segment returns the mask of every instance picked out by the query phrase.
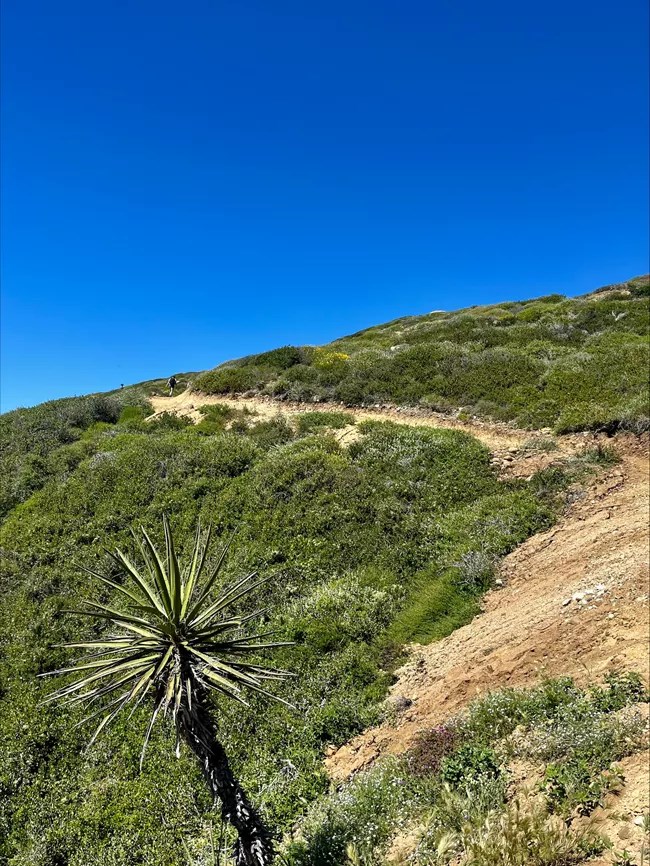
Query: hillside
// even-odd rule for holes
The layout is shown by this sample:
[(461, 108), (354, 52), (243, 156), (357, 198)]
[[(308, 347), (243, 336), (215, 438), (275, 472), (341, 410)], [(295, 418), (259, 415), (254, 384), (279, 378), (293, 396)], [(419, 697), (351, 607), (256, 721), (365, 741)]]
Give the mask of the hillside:
[[(36, 675), (65, 665), (71, 654), (56, 645), (83, 637), (86, 626), (64, 612), (97, 593), (80, 567), (110, 569), (106, 548), (131, 546), (130, 530), (142, 524), (158, 540), (166, 513), (187, 554), (198, 517), (222, 539), (237, 531), (227, 563), (227, 579), (257, 568), (268, 581), (240, 612), (265, 608), (264, 628), (295, 644), (271, 651), (272, 661), (297, 675), (273, 690), (296, 704), (297, 712), (254, 695), (248, 708), (220, 699), (215, 706), (220, 736), (239, 776), (276, 836), (287, 865), (401, 862), (517, 866), (533, 860), (507, 860), (499, 846), (512, 834), (545, 856), (538, 866), (579, 863), (599, 854), (614, 863), (598, 841), (578, 832), (587, 813), (602, 814), (618, 849), (644, 843), (639, 818), (650, 811), (643, 789), (647, 666), (648, 281), (640, 278), (578, 299), (550, 298), (403, 319), (315, 348), (286, 347), (182, 378), (177, 397), (164, 397), (163, 381), (143, 383), (109, 394), (61, 400), (1, 416), (0, 765), (0, 862), (9, 866), (197, 866), (218, 861), (214, 851), (229, 844), (187, 750), (176, 759), (170, 726), (156, 726), (141, 773), (137, 764), (148, 713), (144, 705), (106, 730), (89, 751), (82, 710), (41, 703), (52, 687)], [(614, 821), (617, 760), (628, 774)]]
[(470, 414), (515, 423), (530, 428), (552, 427), (559, 432), (586, 429), (646, 429), (648, 424), (647, 342), (649, 285), (647, 275), (616, 286), (608, 286), (584, 297), (569, 299), (557, 294), (532, 300), (408, 317), (368, 329), (321, 347), (286, 347), (227, 363), (198, 377), (193, 384), (205, 394), (261, 393), (295, 401), (340, 401), (348, 405), (387, 403), (427, 407), (442, 412), (461, 409)]

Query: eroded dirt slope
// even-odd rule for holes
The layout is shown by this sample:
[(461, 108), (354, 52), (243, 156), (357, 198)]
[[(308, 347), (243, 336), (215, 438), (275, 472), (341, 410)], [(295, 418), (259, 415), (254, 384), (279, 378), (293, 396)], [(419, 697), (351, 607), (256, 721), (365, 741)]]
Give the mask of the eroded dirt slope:
[(529, 539), (504, 560), (502, 572), (505, 587), (486, 594), (483, 613), (442, 641), (423, 647), (415, 645), (391, 692), (396, 704), (405, 707), (396, 722), (368, 730), (327, 758), (328, 770), (335, 779), (343, 779), (373, 762), (380, 753), (401, 753), (410, 746), (418, 732), (435, 725), (459, 711), (479, 694), (509, 686), (530, 686), (546, 675), (572, 675), (581, 683), (593, 682), (610, 669), (637, 670), (648, 680), (648, 444), (622, 438), (616, 443), (624, 461), (602, 476), (552, 529)]

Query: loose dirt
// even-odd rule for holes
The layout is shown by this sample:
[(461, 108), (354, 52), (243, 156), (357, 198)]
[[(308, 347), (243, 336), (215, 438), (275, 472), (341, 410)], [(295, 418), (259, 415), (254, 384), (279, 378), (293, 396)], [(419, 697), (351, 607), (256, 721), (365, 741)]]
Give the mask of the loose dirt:
[(394, 704), (407, 707), (397, 720), (368, 730), (325, 759), (328, 771), (335, 780), (341, 780), (371, 764), (380, 754), (405, 752), (419, 732), (436, 725), (458, 712), (479, 694), (509, 686), (531, 686), (544, 676), (571, 675), (582, 683), (594, 682), (610, 669), (636, 670), (648, 681), (649, 664), (648, 651), (648, 444), (621, 437), (617, 444), (623, 461), (603, 475), (551, 530), (530, 538), (504, 560), (501, 573), (505, 586), (485, 595), (483, 613), (445, 639), (431, 645), (410, 647), (409, 657), (391, 691)]
[(487, 445), (492, 451), (505, 456), (510, 448), (516, 451), (525, 446), (533, 448), (536, 442), (553, 441), (561, 451), (574, 450), (581, 437), (554, 437), (548, 432), (525, 431), (506, 425), (477, 419), (465, 420), (435, 412), (408, 407), (381, 406), (359, 409), (332, 403), (299, 403), (275, 400), (269, 397), (227, 397), (202, 394), (188, 390), (173, 397), (155, 396), (149, 397), (154, 411), (147, 421), (166, 413), (190, 418), (194, 423), (202, 419), (199, 407), (206, 405), (225, 405), (240, 409), (247, 409), (256, 414), (259, 420), (268, 420), (281, 416), (289, 419), (303, 412), (321, 412), (344, 411), (353, 416), (356, 421), (371, 420), (389, 421), (412, 426), (422, 426), (458, 430), (469, 433)]

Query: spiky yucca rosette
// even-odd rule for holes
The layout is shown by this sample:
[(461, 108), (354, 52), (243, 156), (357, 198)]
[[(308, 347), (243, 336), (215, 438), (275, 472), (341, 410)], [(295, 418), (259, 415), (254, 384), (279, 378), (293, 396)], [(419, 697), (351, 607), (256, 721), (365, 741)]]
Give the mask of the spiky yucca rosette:
[(263, 687), (267, 682), (292, 676), (289, 671), (264, 667), (246, 660), (249, 654), (288, 644), (283, 641), (265, 641), (272, 633), (244, 634), (245, 626), (264, 612), (260, 610), (244, 616), (232, 614), (232, 606), (267, 581), (254, 572), (234, 583), (216, 590), (230, 542), (225, 545), (207, 578), (203, 578), (212, 529), (203, 534), (199, 523), (190, 561), (183, 569), (179, 563), (168, 518), (163, 517), (166, 552), (164, 559), (143, 527), (141, 540), (134, 534), (145, 567), (140, 571), (120, 549), (110, 555), (124, 579), (124, 584), (89, 569), (84, 570), (127, 600), (127, 610), (121, 611), (99, 602), (86, 601), (87, 608), (68, 612), (110, 622), (118, 632), (83, 642), (69, 643), (63, 646), (88, 651), (76, 664), (43, 675), (78, 675), (46, 699), (96, 707), (80, 724), (101, 716), (89, 743), (127, 706), (135, 708), (152, 697), (151, 718), (144, 737), (141, 762), (158, 714), (171, 715), (177, 732), (177, 750), (182, 738), (198, 758), (212, 795), (221, 799), (223, 817), (239, 832), (235, 855), (237, 864), (268, 864), (274, 856), (269, 834), (230, 769), (223, 747), (217, 740), (209, 703), (210, 691), (246, 704), (243, 692), (251, 690), (292, 706)]

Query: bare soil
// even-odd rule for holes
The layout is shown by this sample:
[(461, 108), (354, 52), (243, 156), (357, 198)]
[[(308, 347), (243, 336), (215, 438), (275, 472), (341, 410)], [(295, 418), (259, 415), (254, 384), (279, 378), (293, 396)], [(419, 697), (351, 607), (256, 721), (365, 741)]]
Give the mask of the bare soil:
[(408, 705), (397, 721), (369, 729), (325, 759), (333, 779), (343, 779), (373, 762), (380, 754), (405, 752), (419, 732), (436, 725), (460, 711), (467, 703), (485, 692), (510, 686), (531, 686), (545, 676), (572, 675), (581, 683), (594, 682), (611, 669), (636, 670), (648, 681), (649, 594), (648, 577), (648, 465), (647, 444), (621, 438), (617, 444), (623, 460), (597, 480), (554, 528), (530, 538), (503, 561), (501, 577), (505, 585), (485, 595), (483, 613), (445, 639), (428, 646), (410, 646), (408, 659), (390, 693), (408, 700), (393, 703)]

